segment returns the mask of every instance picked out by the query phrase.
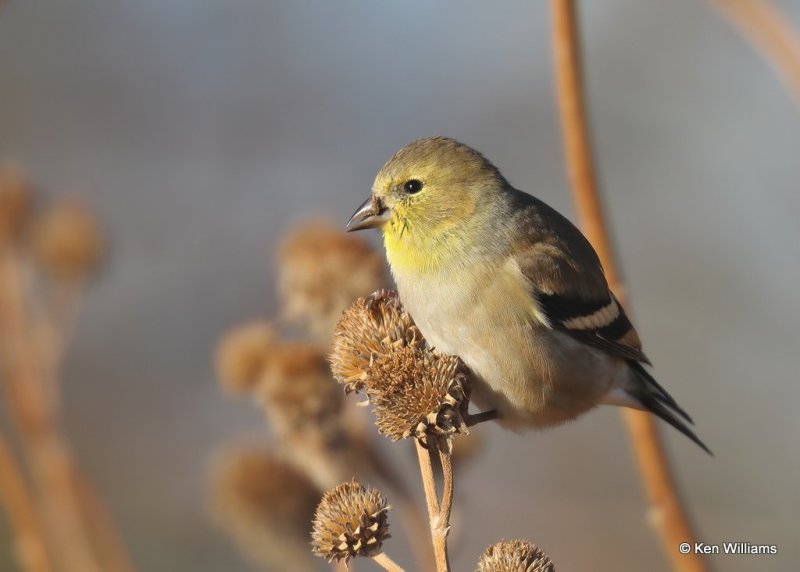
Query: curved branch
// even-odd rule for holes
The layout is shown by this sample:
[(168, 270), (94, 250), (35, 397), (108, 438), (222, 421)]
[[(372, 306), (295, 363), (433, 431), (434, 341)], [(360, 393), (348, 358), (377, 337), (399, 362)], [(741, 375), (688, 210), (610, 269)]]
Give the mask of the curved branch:
[(28, 487), (9, 447), (4, 437), (0, 434), (0, 496), (5, 505), (9, 521), (15, 531), (16, 536), (17, 556), (23, 569), (28, 572), (52, 572), (53, 568), (46, 547), (43, 528), (36, 510)]
[(430, 521), (431, 534), (436, 563), (436, 572), (450, 572), (450, 568), (446, 544), (448, 529), (442, 526), (442, 515), (440, 506), (437, 496), (435, 481), (432, 465), (433, 449), (439, 446), (432, 439), (428, 449), (424, 447), (415, 439), (415, 444), (421, 472)]
[(780, 11), (777, 5), (770, 0), (710, 0), (712, 5), (719, 11), (747, 38), (769, 63), (779, 75), (800, 106), (800, 37)]
[[(599, 254), (611, 288), (622, 298), (620, 274), (603, 213), (602, 204), (594, 170), (581, 68), (581, 54), (575, 0), (551, 0), (553, 39), (559, 109), (569, 178), (582, 229)], [(640, 476), (654, 516), (653, 521), (661, 538), (663, 549), (672, 561), (675, 570), (704, 572), (708, 568), (699, 554), (680, 555), (678, 545), (683, 542), (695, 543), (695, 537), (688, 514), (681, 501), (655, 421), (648, 413), (625, 409), (624, 416), (637, 459)]]

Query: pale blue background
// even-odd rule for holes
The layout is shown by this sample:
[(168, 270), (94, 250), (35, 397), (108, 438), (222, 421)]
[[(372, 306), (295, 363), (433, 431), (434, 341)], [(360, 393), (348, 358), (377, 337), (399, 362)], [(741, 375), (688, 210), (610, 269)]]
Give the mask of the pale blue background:
[[(390, 2), (150, 0), (11, 0), (0, 12), (0, 155), (21, 161), (51, 193), (78, 191), (90, 197), (114, 237), (111, 263), (89, 298), (66, 368), (65, 422), (78, 455), (105, 495), (142, 571), (236, 571), (249, 569), (206, 521), (204, 470), (215, 446), (262, 427), (254, 409), (220, 398), (210, 369), (210, 352), (220, 331), (234, 321), (275, 310), (270, 268), (273, 247), (292, 221), (323, 212), (342, 224), (368, 192), (375, 171), (395, 148), (419, 136), (445, 133), (483, 150), (518, 187), (531, 191), (572, 216), (554, 108), (547, 2)], [(704, 540), (779, 544), (777, 557), (719, 557), (718, 570), (789, 570), (799, 561), (800, 455), (798, 448), (800, 277), (800, 112), (766, 63), (703, 1), (592, 0), (583, 15), (591, 106), (602, 182), (643, 340), (658, 378), (697, 419), (697, 431), (717, 454), (712, 460), (674, 431), (667, 438), (680, 481)], [(657, 539), (650, 533), (624, 430), (614, 409), (603, 409), (561, 429), (522, 437), (489, 430), (489, 451), (458, 480), (465, 536), (454, 557), (457, 570), (471, 570), (483, 547), (503, 537), (527, 537), (541, 544), (565, 570), (667, 570)], [(800, 25), (800, 2), (784, 0), (779, 5)], [(409, 562), (397, 544), (398, 560)]]

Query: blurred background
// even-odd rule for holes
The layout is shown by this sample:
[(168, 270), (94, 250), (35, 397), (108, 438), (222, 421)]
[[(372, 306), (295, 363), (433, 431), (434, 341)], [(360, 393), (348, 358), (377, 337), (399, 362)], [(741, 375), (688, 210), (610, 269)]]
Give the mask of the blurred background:
[[(457, 138), (485, 153), (518, 188), (529, 191), (572, 217), (554, 100), (548, 7), (546, 2), (328, 2), (190, 1), (12, 0), (0, 6), (0, 156), (22, 166), (46, 194), (80, 193), (98, 214), (111, 241), (107, 265), (90, 290), (63, 369), (63, 421), (74, 453), (105, 499), (140, 571), (253, 570), (208, 518), (209, 462), (220, 445), (265, 431), (260, 411), (220, 395), (212, 366), (214, 345), (226, 327), (251, 317), (277, 315), (274, 248), (295, 222), (322, 215), (340, 226), (367, 196), (376, 171), (395, 149), (417, 137), (440, 134)], [(703, 540), (778, 544), (775, 556), (717, 556), (717, 570), (790, 570), (800, 558), (800, 450), (796, 445), (800, 306), (800, 111), (771, 68), (707, 2), (583, 1), (582, 21), (594, 139), (605, 198), (640, 333), (659, 379), (696, 420), (698, 433), (717, 455), (711, 459), (675, 431), (664, 432), (682, 490)], [(529, 538), (544, 548), (563, 570), (667, 570), (667, 563), (651, 530), (626, 435), (616, 410), (604, 407), (567, 426), (536, 434), (513, 435), (487, 425), (478, 429), (485, 439), (480, 456), (456, 475), (461, 531), (453, 562), (457, 570), (470, 570), (485, 546), (503, 538)], [(380, 444), (420, 491), (411, 457), (381, 439)], [(8, 528), (0, 545), (1, 569), (13, 569)], [(793, 22), (800, 22), (800, 1), (778, 3)], [(397, 560), (410, 564), (412, 558), (390, 544)]]

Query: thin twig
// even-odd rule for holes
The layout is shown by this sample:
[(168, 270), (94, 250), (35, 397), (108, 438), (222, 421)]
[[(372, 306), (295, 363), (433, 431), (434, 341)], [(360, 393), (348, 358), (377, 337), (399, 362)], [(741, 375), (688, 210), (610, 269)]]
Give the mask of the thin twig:
[(774, 2), (770, 0), (710, 0), (711, 4), (725, 16), (755, 47), (781, 77), (787, 88), (793, 95), (798, 105), (800, 105), (800, 36)]
[(415, 444), (419, 462), (423, 484), (429, 515), (433, 515), (438, 514), (439, 508), (435, 484), (435, 480), (431, 460), (430, 451), (424, 447), (415, 439)]
[(382, 552), (372, 557), (372, 560), (389, 572), (404, 572), (404, 570), (392, 560), (389, 556)]
[(467, 427), (471, 427), (481, 423), (482, 423), (499, 419), (499, 412), (495, 409), (491, 409), (493, 410), (484, 411), (474, 414), (466, 415), (464, 420)]
[[(621, 295), (621, 281), (604, 217), (593, 165), (581, 71), (581, 56), (575, 2), (571, 0), (551, 0), (554, 52), (559, 106), (567, 165), (573, 196), (584, 233), (597, 250), (612, 289)], [(648, 413), (625, 409), (624, 415), (637, 459), (641, 479), (646, 490), (664, 550), (671, 559), (676, 571), (702, 571), (707, 569), (701, 555), (692, 554), (681, 555), (677, 549), (681, 542), (695, 543), (695, 536), (687, 512), (682, 505), (663, 445), (653, 418)]]
[(449, 532), (450, 524), (450, 515), (452, 511), (454, 494), (454, 484), (452, 462), (452, 456), (450, 452), (446, 451), (440, 446), (438, 448), (443, 477), (443, 489), (442, 500), (440, 505), (441, 527), (445, 529), (446, 533)]
[(364, 440), (362, 447), (366, 452), (371, 467), (375, 474), (387, 484), (395, 499), (393, 503), (402, 514), (404, 523), (412, 548), (420, 562), (420, 568), (427, 570), (434, 566), (434, 556), (428, 536), (425, 531), (425, 524), (424, 517), (405, 482), (401, 476), (395, 469), (383, 456), (373, 442)]
[(83, 280), (61, 282), (44, 289), (43, 301), (31, 300), (30, 317), (33, 341), (37, 352), (45, 394), (56, 414), (60, 409), (60, 392), (58, 371), (62, 364), (67, 349), (73, 337), (86, 285)]
[(415, 444), (421, 472), (430, 521), (431, 536), (433, 545), (437, 572), (450, 572), (446, 543), (447, 531), (440, 526), (441, 520), (440, 506), (437, 497), (434, 475), (432, 465), (432, 448), (437, 446), (432, 440), (427, 450), (416, 439)]
[(92, 485), (87, 475), (77, 466), (73, 464), (73, 482), (78, 492), (84, 518), (87, 524), (92, 540), (102, 558), (104, 569), (109, 572), (133, 572), (134, 568), (129, 554), (117, 527), (108, 510), (103, 500)]
[(72, 461), (69, 451), (58, 432), (52, 409), (44, 395), (43, 385), (31, 348), (31, 335), (26, 315), (27, 304), (24, 275), (18, 253), (6, 248), (0, 254), (0, 338), (4, 341), (0, 358), (6, 405), (19, 436), (42, 503), (45, 524), (54, 542), (59, 564), (65, 571), (84, 572), (99, 572), (101, 568), (93, 551), (80, 514), (80, 502), (71, 481)]
[(52, 572), (53, 568), (47, 550), (43, 529), (29, 490), (24, 478), (4, 437), (0, 434), (0, 495), (5, 506), (9, 521), (16, 534), (16, 553), (22, 568), (27, 572)]

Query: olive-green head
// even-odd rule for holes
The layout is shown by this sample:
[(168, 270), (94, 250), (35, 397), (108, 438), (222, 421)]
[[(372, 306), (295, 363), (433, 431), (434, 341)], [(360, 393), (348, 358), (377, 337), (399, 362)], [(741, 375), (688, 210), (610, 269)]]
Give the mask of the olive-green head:
[(430, 137), (416, 140), (402, 148), (387, 161), (375, 178), (371, 196), (355, 213), (348, 224), (348, 230), (382, 227), (386, 235), (412, 233), (434, 234), (449, 231), (468, 222), (479, 213), (483, 205), (490, 204), (508, 185), (496, 167), (475, 150), (453, 139), (442, 137)]

